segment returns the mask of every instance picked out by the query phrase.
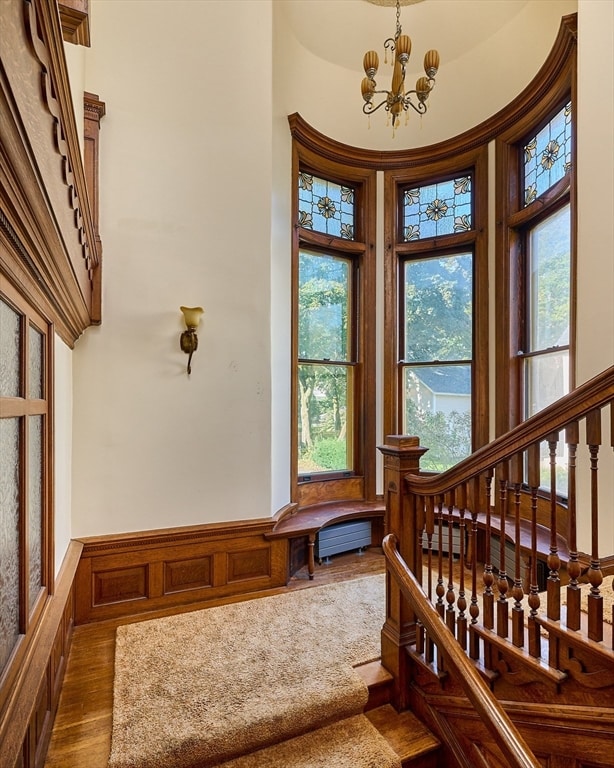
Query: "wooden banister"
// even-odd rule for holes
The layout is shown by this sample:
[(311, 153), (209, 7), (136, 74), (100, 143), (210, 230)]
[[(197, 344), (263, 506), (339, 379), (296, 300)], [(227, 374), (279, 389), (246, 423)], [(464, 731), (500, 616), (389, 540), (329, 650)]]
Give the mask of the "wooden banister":
[(614, 399), (614, 365), (549, 406), (540, 411), (510, 431), (477, 450), (470, 456), (453, 467), (437, 475), (421, 476), (413, 474), (406, 476), (415, 492), (421, 494), (439, 494), (448, 492), (460, 484), (511, 458), (516, 454), (553, 433), (557, 433), (573, 422), (585, 417), (591, 412), (604, 406)]
[[(600, 553), (598, 468), (603, 450), (601, 430), (606, 418), (614, 419), (614, 365), (450, 469), (437, 475), (420, 475), (420, 458), (425, 450), (417, 436), (390, 435), (383, 446), (386, 513), (387, 602), (386, 619), (382, 632), (382, 664), (394, 675), (393, 702), (398, 709), (426, 703), (420, 691), (428, 684), (448, 695), (461, 685), (487, 729), (481, 734), (495, 750), (505, 741), (505, 754), (510, 766), (539, 765), (502, 721), (495, 700), (541, 702), (598, 707), (614, 695), (614, 633), (603, 608), (604, 554), (611, 563), (613, 553)], [(470, 744), (473, 740), (469, 725), (454, 717), (444, 726)], [(485, 701), (471, 693), (476, 677), (490, 686)], [(578, 552), (579, 522), (590, 552)], [(584, 495), (575, 498), (580, 474)], [(540, 744), (529, 740), (535, 750)]]
[(533, 754), (517, 729), (503, 708), (490, 691), (487, 685), (463, 651), (452, 639), (449, 631), (436, 609), (430, 603), (417, 580), (405, 564), (397, 549), (397, 540), (393, 533), (384, 538), (383, 547), (389, 568), (404, 596), (414, 608), (416, 614), (436, 644), (444, 651), (447, 667), (455, 672), (462, 685), (466, 695), (492, 735), (508, 762), (509, 768), (541, 768), (541, 764)]

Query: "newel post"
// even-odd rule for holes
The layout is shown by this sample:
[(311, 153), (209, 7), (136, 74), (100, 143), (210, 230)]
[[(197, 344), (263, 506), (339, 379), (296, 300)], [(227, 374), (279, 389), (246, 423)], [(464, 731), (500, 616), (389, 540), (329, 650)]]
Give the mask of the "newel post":
[[(384, 495), (386, 504), (385, 533), (394, 533), (398, 541), (399, 552), (409, 567), (422, 582), (422, 562), (421, 553), (422, 545), (417, 536), (418, 527), (423, 528), (423, 510), (416, 509), (416, 497), (405, 490), (404, 476), (409, 473), (418, 473), (420, 469), (420, 458), (428, 449), (420, 446), (418, 437), (399, 435), (388, 435), (386, 439), (386, 444), (378, 447), (384, 458)], [(382, 663), (394, 676), (394, 704), (399, 710), (406, 709), (408, 687), (406, 646), (414, 643), (416, 639), (415, 617), (406, 601), (401, 598), (400, 590), (387, 567), (386, 578), (386, 620), (381, 634)]]

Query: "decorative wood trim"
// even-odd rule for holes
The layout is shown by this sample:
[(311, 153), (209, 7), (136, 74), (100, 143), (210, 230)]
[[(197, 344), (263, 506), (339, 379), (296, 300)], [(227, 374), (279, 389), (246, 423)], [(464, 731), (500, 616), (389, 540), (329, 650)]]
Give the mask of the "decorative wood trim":
[[(85, 180), (77, 127), (75, 122), (59, 18), (55, 4), (38, 0), (24, 0), (20, 3), (0, 3), (4, 58), (0, 72), (0, 131), (3, 140), (0, 149), (0, 268), (34, 305), (44, 310), (63, 339), (70, 347), (91, 322), (94, 274), (99, 264), (93, 222)], [(44, 133), (49, 124), (52, 132)]]
[(285, 585), (288, 577), (288, 541), (284, 539), (269, 540), (267, 536), (276, 524), (272, 518), (259, 520), (222, 523), (79, 539), (83, 549), (75, 583), (76, 605), (76, 624), (136, 616), (149, 612), (171, 612), (189, 607), (202, 607), (223, 598)]
[(23, 760), (23, 765), (34, 768), (36, 758), (45, 755), (57, 707), (74, 625), (74, 579), (82, 547), (79, 542), (71, 542), (56, 581), (56, 591), (47, 599), (41, 620), (27, 650), (24, 661), (12, 686), (4, 706), (0, 712), (0, 766), (13, 766)]
[(98, 95), (86, 92), (84, 96), (84, 165), (86, 184), (90, 200), (95, 236), (95, 248), (98, 265), (93, 274), (93, 289), (91, 313), (92, 323), (99, 324), (102, 319), (102, 242), (99, 229), (99, 144), (100, 122), (106, 113), (106, 106), (104, 102), (100, 101)]
[(64, 41), (75, 44), (90, 47), (89, 4), (89, 0), (59, 0), (58, 5), (63, 36)]
[[(538, 702), (506, 701), (505, 710), (535, 754), (544, 765), (558, 766), (566, 768), (608, 768), (611, 764), (611, 747), (614, 728), (614, 717), (611, 710), (603, 707), (591, 707), (577, 702), (550, 704)], [(425, 713), (427, 722), (436, 734), (440, 734), (442, 721), (462, 743), (479, 743), (488, 747), (489, 752), (500, 755), (496, 742), (467, 700), (449, 693), (438, 694), (432, 689), (425, 693), (414, 687), (413, 692), (416, 699), (416, 707)]]

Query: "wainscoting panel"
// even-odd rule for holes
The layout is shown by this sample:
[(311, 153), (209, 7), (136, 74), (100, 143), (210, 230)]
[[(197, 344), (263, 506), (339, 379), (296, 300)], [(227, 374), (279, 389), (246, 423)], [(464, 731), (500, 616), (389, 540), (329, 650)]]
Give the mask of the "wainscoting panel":
[(0, 766), (8, 768), (42, 768), (51, 734), (52, 724), (57, 708), (74, 626), (74, 600), (73, 583), (82, 546), (76, 542), (71, 542), (55, 585), (54, 594), (48, 598), (42, 613), (39, 625), (20, 671), (9, 693), (6, 707), (0, 720)]
[(221, 598), (286, 585), (288, 569), (288, 543), (286, 539), (269, 540), (264, 537), (273, 527), (274, 519), (187, 527), (79, 539), (83, 548), (75, 583), (77, 624), (114, 618), (130, 617), (149, 612), (169, 612), (187, 606), (202, 606)]

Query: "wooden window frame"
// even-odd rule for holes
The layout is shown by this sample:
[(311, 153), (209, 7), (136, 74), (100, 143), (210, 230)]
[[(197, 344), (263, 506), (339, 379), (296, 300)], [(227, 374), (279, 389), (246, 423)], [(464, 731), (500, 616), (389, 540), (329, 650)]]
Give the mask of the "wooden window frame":
[[(376, 474), (375, 389), (375, 330), (376, 278), (375, 245), (376, 175), (372, 169), (366, 169), (325, 157), (307, 147), (295, 136), (293, 143), (292, 219), (294, 223), (292, 241), (292, 330), (291, 425), (291, 498), (301, 506), (327, 501), (375, 499)], [(355, 350), (353, 371), (354, 387), (352, 435), (353, 433), (353, 469), (348, 472), (315, 473), (307, 480), (299, 482), (297, 426), (298, 422), (298, 273), (299, 253), (302, 249), (350, 258), (354, 265), (353, 309)], [(354, 240), (348, 240), (303, 228), (298, 223), (298, 180), (300, 172), (306, 172), (355, 189), (355, 219)]]
[[(21, 418), (20, 430), (20, 488), (19, 529), (20, 533), (19, 554), (20, 559), (19, 612), (19, 636), (12, 655), (0, 677), (0, 711), (5, 705), (33, 642), (47, 602), (54, 592), (54, 524), (53, 501), (53, 357), (54, 329), (53, 324), (40, 314), (4, 276), (0, 273), (0, 297), (21, 316), (21, 391), (19, 397), (0, 397), (0, 418)], [(25, 423), (28, 416), (44, 415), (42, 447), (41, 570), (42, 588), (33, 606), (29, 606), (29, 544), (27, 523), (28, 513), (28, 433)], [(29, 389), (28, 368), (29, 330), (31, 324), (44, 335), (43, 399), (34, 399), (25, 396)]]
[[(402, 319), (401, 271), (407, 258), (413, 255), (442, 255), (465, 250), (473, 254), (473, 326), (472, 385), (472, 451), (488, 442), (489, 428), (488, 415), (489, 349), (488, 240), (488, 151), (485, 145), (475, 150), (440, 159), (434, 162), (425, 161), (411, 166), (411, 170), (394, 170), (385, 173), (385, 201), (396, 201), (385, 212), (385, 295), (390, 298), (385, 302), (384, 315), (385, 338), (384, 353), (384, 416), (385, 434), (398, 434), (402, 429), (402, 387), (399, 358), (399, 347), (403, 332), (400, 326)], [(405, 242), (402, 237), (402, 191), (409, 185), (417, 187), (443, 180), (466, 175), (472, 175), (473, 203), (473, 225), (471, 231)]]
[[(523, 421), (525, 393), (523, 357), (517, 353), (524, 348), (526, 322), (527, 256), (526, 240), (529, 229), (569, 202), (571, 223), (570, 242), (571, 273), (570, 278), (570, 336), (569, 341), (570, 389), (575, 389), (575, 364), (577, 248), (576, 191), (576, 117), (575, 54), (541, 103), (527, 113), (505, 134), (498, 139), (496, 145), (496, 201), (497, 221), (501, 223), (497, 230), (495, 276), (495, 301), (498, 309), (495, 328), (496, 342), (496, 365), (499, 383), (495, 418), (496, 434), (502, 434)], [(525, 207), (523, 189), (523, 152), (526, 141), (536, 134), (568, 101), (572, 102), (571, 170), (536, 200)]]

